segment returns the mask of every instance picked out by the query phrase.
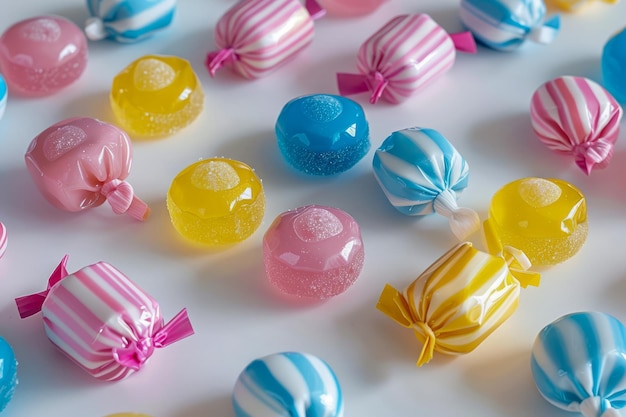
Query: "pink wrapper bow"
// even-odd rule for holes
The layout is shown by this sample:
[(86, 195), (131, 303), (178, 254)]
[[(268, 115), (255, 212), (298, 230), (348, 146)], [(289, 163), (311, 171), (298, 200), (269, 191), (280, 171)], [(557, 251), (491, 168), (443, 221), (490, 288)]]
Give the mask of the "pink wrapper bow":
[(158, 303), (133, 283), (121, 272), (109, 264), (101, 262), (88, 266), (72, 274), (68, 274), (66, 267), (68, 257), (66, 255), (49, 278), (47, 289), (38, 293), (17, 298), (16, 302), (21, 319), (41, 311), (47, 336), (63, 353), (95, 378), (107, 381), (121, 380), (141, 369), (151, 356), (156, 348), (163, 348), (195, 333), (184, 308), (169, 323), (164, 323)]
[(89, 117), (77, 117), (61, 121), (49, 127), (33, 139), (25, 155), (26, 165), (36, 185), (46, 200), (56, 207), (67, 211), (74, 212), (102, 205), (106, 200), (116, 214), (127, 214), (139, 220), (143, 220), (149, 215), (149, 207), (135, 195), (132, 186), (124, 180), (129, 176), (132, 162), (132, 150), (130, 138), (124, 131), (116, 126)]
[(457, 50), (470, 53), (476, 53), (476, 46), (473, 37), (469, 31), (450, 35), (426, 14), (399, 15), (392, 19), (362, 44), (357, 54), (357, 67), (359, 74), (338, 73), (337, 78), (339, 93), (344, 96), (370, 91), (370, 103), (375, 104), (381, 99), (396, 104), (404, 100), (430, 82), (448, 71), (454, 63)]

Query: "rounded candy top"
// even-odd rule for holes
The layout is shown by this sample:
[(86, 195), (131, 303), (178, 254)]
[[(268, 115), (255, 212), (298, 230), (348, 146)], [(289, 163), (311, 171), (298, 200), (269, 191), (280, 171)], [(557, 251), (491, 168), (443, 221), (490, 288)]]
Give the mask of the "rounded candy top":
[(558, 15), (546, 21), (545, 17), (546, 11), (544, 0), (462, 0), (460, 7), (460, 16), (463, 23), (481, 43), (493, 49), (504, 51), (514, 51), (528, 41), (546, 44), (552, 42), (559, 30), (560, 22)]
[(201, 84), (189, 62), (184, 59), (174, 56), (146, 55), (134, 61), (114, 77), (111, 89), (110, 100), (113, 111), (119, 122), (131, 135), (139, 137), (161, 137), (171, 135), (188, 125), (196, 119), (202, 111), (204, 104), (204, 95)]
[(616, 100), (623, 104), (626, 104), (626, 28), (624, 28), (609, 39), (603, 48), (601, 61), (601, 65), (603, 82), (608, 91), (614, 96)]
[(27, 19), (14, 24), (5, 31), (0, 38), (0, 71), (4, 76), (11, 91), (27, 96), (43, 96), (52, 94), (66, 87), (78, 79), (83, 72), (87, 64), (87, 41), (81, 29), (72, 22), (62, 17), (56, 16), (40, 16)]
[(292, 99), (283, 108), (277, 120), (275, 128), (279, 149), (289, 164), (303, 172), (314, 175), (332, 175), (348, 170), (364, 157), (370, 148), (369, 135), (369, 126), (362, 107), (352, 100), (341, 96), (322, 94), (315, 94)]
[(13, 350), (6, 340), (0, 337), (0, 413), (4, 410), (13, 397), (16, 386), (18, 382), (17, 377), (17, 368), (18, 364), (15, 357)]
[(623, 110), (611, 95), (597, 83), (584, 77), (562, 76), (545, 83), (536, 90), (532, 97), (530, 111), (533, 130), (538, 137), (547, 147), (555, 152), (573, 157), (575, 164), (589, 176), (593, 168), (605, 168), (612, 158), (614, 145), (618, 138)]
[(499, 241), (502, 246), (511, 246), (523, 251), (528, 257), (533, 265), (552, 265), (565, 261), (578, 252), (586, 240), (588, 230), (586, 198), (574, 185), (559, 179), (547, 179), (530, 177), (516, 180), (499, 189), (492, 198), (489, 210), (489, 217), (485, 222), (485, 233), (493, 237), (492, 241)]
[(85, 32), (88, 38), (95, 41), (107, 38), (123, 43), (140, 41), (169, 26), (173, 20), (175, 12), (177, 0), (125, 0), (112, 2), (104, 0), (87, 0), (87, 5), (91, 16), (85, 24)]
[(448, 218), (453, 232), (461, 241), (479, 228), (480, 222), (477, 213), (470, 209), (457, 207), (457, 196), (467, 187), (469, 178), (469, 165), (448, 140), (437, 131), (425, 128), (409, 128), (394, 132), (383, 142), (374, 155), (373, 166), (375, 177), (389, 201), (401, 213), (413, 216), (421, 216), (438, 213)]
[(35, 183), (42, 194), (51, 204), (63, 210), (74, 212), (98, 206), (107, 201), (111, 204), (113, 211), (118, 214), (126, 214), (143, 221), (149, 213), (147, 205), (135, 196), (131, 185), (124, 180), (130, 173), (132, 158), (132, 149), (130, 139), (124, 131), (115, 126), (92, 118), (78, 117), (64, 120), (53, 125), (35, 137), (29, 146), (25, 156), (26, 165)]
[(343, 417), (343, 398), (341, 388), (334, 372), (326, 362), (311, 354), (296, 352), (282, 352), (256, 359), (246, 366), (237, 379), (232, 394), (232, 402), (236, 417)]
[(576, 312), (559, 318), (542, 329), (537, 336), (533, 345), (530, 366), (535, 383), (541, 395), (552, 404), (564, 410), (581, 413), (584, 417), (616, 417), (620, 415), (616, 410), (623, 408), (626, 403), (626, 395), (624, 388), (626, 381), (624, 370), (626, 366), (626, 327), (616, 318), (603, 312)]

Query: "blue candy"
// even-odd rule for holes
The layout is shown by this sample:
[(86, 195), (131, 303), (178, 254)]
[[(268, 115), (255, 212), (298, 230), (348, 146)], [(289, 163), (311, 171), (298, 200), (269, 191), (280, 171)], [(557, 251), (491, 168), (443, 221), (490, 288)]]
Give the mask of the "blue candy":
[(341, 96), (321, 94), (314, 94), (293, 99), (284, 106), (276, 122), (275, 131), (280, 152), (288, 163), (296, 169), (308, 174), (321, 176), (337, 174), (348, 170), (364, 157), (370, 149), (369, 134), (369, 126), (362, 107), (353, 100)]
[(7, 101), (8, 93), (7, 85), (3, 77), (0, 74), (0, 118), (1, 120), (3, 116), (5, 111)]
[(122, 43), (129, 43), (142, 40), (163, 29), (170, 25), (174, 16), (176, 5), (176, 0), (118, 0), (114, 1), (102, 0), (87, 0), (87, 4), (91, 17), (86, 21), (85, 30), (87, 37), (91, 40), (98, 40), (109, 38)]
[(605, 87), (614, 97), (618, 102), (626, 104), (626, 27), (610, 38), (608, 42), (604, 45), (601, 62), (602, 74)]
[(598, 312), (580, 312), (563, 316), (542, 329), (534, 342), (531, 359), (531, 370), (538, 390), (547, 401), (564, 410), (581, 413), (586, 417), (607, 417), (620, 415), (615, 410), (626, 406), (626, 329), (619, 320), (607, 314)]
[(254, 360), (242, 372), (237, 379), (232, 396), (232, 401), (236, 417), (343, 417), (343, 399), (341, 389), (335, 374), (328, 364), (317, 357), (306, 353), (290, 352), (284, 352), (270, 355)]
[(479, 42), (493, 49), (504, 51), (511, 51), (517, 49), (528, 40), (540, 43), (550, 43), (555, 37), (558, 32), (560, 24), (560, 18), (555, 16), (545, 22), (546, 7), (543, 0), (462, 0), (460, 7), (460, 18), (463, 23)]
[(12, 399), (17, 382), (17, 362), (15, 358), (14, 353), (10, 345), (0, 336), (0, 411), (1, 413)]
[(375, 177), (389, 201), (401, 213), (412, 216), (423, 216), (438, 212), (448, 218), (454, 234), (461, 240), (478, 229), (480, 225), (479, 217), (473, 210), (458, 207), (457, 202), (458, 195), (468, 186), (469, 167), (466, 161), (446, 138), (433, 129), (419, 128), (410, 128), (394, 132), (385, 140), (375, 153), (373, 163)]

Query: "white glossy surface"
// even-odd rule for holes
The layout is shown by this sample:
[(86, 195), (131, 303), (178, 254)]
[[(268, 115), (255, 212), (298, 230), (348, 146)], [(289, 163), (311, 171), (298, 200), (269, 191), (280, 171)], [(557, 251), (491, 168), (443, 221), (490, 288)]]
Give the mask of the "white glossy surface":
[[(510, 54), (481, 48), (476, 55), (459, 54), (450, 72), (401, 105), (369, 104), (367, 94), (355, 97), (364, 107), (371, 126), (372, 149), (355, 168), (332, 178), (307, 177), (289, 168), (279, 154), (272, 129), (282, 106), (296, 96), (315, 93), (336, 94), (335, 72), (355, 72), (358, 46), (397, 13), (428, 13), (449, 32), (461, 31), (457, 0), (390, 0), (372, 14), (352, 19), (326, 18), (317, 21), (314, 43), (290, 63), (264, 78), (250, 82), (223, 69), (212, 80), (204, 67), (205, 54), (214, 49), (212, 28), (234, 0), (180, 0), (173, 26), (146, 41), (126, 46), (109, 41), (90, 43), (88, 67), (79, 81), (54, 96), (28, 100), (10, 96), (0, 127), (0, 218), (9, 230), (9, 249), (0, 262), (0, 334), (12, 344), (19, 362), (19, 386), (2, 417), (101, 417), (126, 410), (158, 417), (234, 417), (229, 397), (238, 374), (254, 358), (285, 350), (308, 351), (330, 363), (344, 390), (346, 416), (370, 417), (424, 415), (494, 417), (543, 417), (568, 416), (541, 399), (532, 380), (529, 364), (532, 342), (541, 328), (561, 315), (582, 310), (602, 310), (625, 321), (626, 134), (622, 131), (611, 166), (586, 178), (571, 160), (551, 153), (533, 136), (529, 113), (530, 99), (537, 86), (559, 75), (583, 75), (600, 82), (600, 56), (605, 41), (625, 24), (626, 0), (611, 6), (598, 1), (576, 14), (562, 14), (561, 32), (550, 46), (530, 44)], [(571, 181), (587, 195), (589, 208), (589, 237), (583, 249), (568, 263), (545, 269), (540, 287), (522, 290), (518, 311), (474, 352), (454, 359), (439, 355), (422, 369), (414, 366), (421, 347), (412, 334), (374, 308), (385, 282), (402, 288), (456, 243), (444, 217), (410, 218), (396, 212), (377, 185), (370, 166), (375, 148), (393, 131), (413, 126), (436, 128), (453, 143), (470, 164), (470, 183), (458, 203), (476, 210), (484, 221), (491, 195), (505, 183), (527, 176), (556, 177)], [(31, 139), (58, 120), (75, 116), (90, 116), (114, 123), (107, 96), (113, 76), (144, 54), (178, 55), (191, 61), (206, 92), (204, 113), (190, 126), (169, 139), (135, 142), (134, 166), (129, 181), (153, 210), (145, 224), (115, 214), (106, 206), (79, 214), (62, 212), (48, 204), (36, 190), (22, 158)], [(48, 276), (66, 252), (70, 254), (68, 268), (71, 272), (101, 260), (113, 264), (160, 302), (166, 320), (186, 306), (197, 334), (155, 353), (144, 370), (119, 383), (98, 382), (69, 361), (45, 337), (40, 314), (20, 321), (13, 298), (45, 289)], [(323, 303), (299, 303), (276, 296), (264, 277), (261, 244), (263, 233), (279, 213), (308, 203), (335, 206), (351, 214), (360, 223), (366, 252), (365, 265), (359, 280), (347, 292)], [(254, 235), (241, 244), (220, 250), (201, 250), (182, 240), (171, 225), (165, 203), (166, 190), (177, 173), (195, 160), (216, 156), (238, 159), (255, 168), (266, 189), (267, 207), (264, 222)], [(1, 0), (0, 31), (20, 19), (51, 13), (65, 16), (82, 26), (88, 12), (81, 0)], [(470, 240), (482, 247), (477, 233)]]

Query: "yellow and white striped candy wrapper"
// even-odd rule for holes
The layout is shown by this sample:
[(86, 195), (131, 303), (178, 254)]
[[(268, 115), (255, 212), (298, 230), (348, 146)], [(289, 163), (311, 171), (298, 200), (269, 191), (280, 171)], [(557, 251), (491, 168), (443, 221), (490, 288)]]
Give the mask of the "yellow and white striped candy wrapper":
[(458, 355), (471, 352), (517, 309), (520, 287), (538, 286), (540, 277), (538, 273), (527, 271), (530, 264), (522, 252), (513, 248), (505, 247), (499, 256), (477, 250), (468, 242), (464, 242), (450, 250), (436, 261), (403, 291), (399, 291), (390, 285), (386, 285), (377, 304), (377, 308), (402, 326), (413, 329), (417, 338), (423, 345), (417, 364), (421, 366), (429, 362), (436, 351), (447, 354)]

